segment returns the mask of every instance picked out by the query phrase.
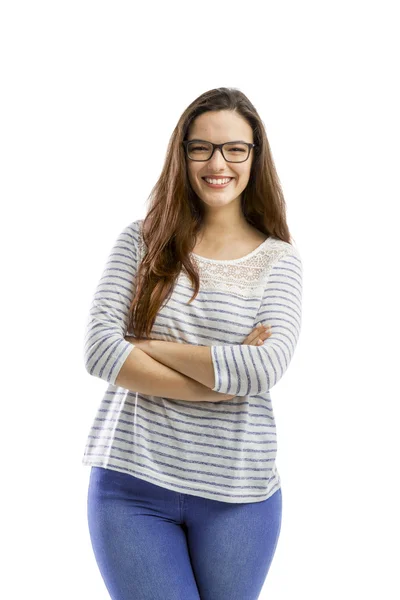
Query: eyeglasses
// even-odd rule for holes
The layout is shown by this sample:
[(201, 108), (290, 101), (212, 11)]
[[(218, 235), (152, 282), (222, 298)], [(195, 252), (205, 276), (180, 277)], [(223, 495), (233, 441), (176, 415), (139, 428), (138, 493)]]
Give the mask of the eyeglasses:
[(188, 159), (195, 161), (207, 161), (212, 157), (216, 149), (220, 149), (223, 157), (227, 162), (233, 162), (238, 163), (246, 161), (249, 156), (251, 148), (257, 147), (255, 143), (247, 143), (243, 141), (234, 141), (221, 144), (215, 144), (202, 140), (185, 140), (182, 143), (185, 148)]

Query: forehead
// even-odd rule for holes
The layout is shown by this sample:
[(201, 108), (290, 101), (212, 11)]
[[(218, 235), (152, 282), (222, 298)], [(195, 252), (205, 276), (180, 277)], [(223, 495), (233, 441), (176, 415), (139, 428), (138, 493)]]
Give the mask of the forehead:
[(194, 139), (201, 139), (217, 143), (221, 143), (231, 140), (241, 140), (253, 143), (253, 134), (252, 129), (245, 119), (240, 115), (232, 111), (222, 110), (224, 111), (209, 111), (200, 115), (194, 120), (189, 129), (189, 138)]

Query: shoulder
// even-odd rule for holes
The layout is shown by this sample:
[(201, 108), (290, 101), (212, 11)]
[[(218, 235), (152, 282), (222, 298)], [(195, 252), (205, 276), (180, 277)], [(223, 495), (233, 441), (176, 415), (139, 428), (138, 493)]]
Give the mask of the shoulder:
[(126, 225), (122, 230), (119, 235), (123, 239), (130, 240), (136, 247), (139, 243), (141, 235), (141, 226), (143, 219), (139, 219), (134, 221), (133, 221)]
[(278, 260), (284, 257), (293, 257), (301, 260), (301, 255), (299, 250), (296, 245), (292, 244), (274, 236), (270, 236), (268, 246), (267, 245), (268, 250), (274, 259)]
[(133, 232), (137, 237), (141, 232), (141, 228), (143, 221), (143, 219), (138, 219), (131, 222), (127, 225), (126, 230), (129, 230)]
[(271, 236), (266, 246), (265, 251), (263, 277), (270, 275), (274, 269), (292, 269), (300, 275), (302, 272), (302, 260), (300, 252), (294, 244), (287, 242), (273, 236)]
[(137, 254), (138, 257), (141, 261), (146, 250), (143, 238), (142, 231), (142, 227), (144, 219), (138, 219), (130, 223), (128, 227), (131, 233)]
[(129, 223), (119, 231), (116, 237), (114, 245), (114, 251), (121, 253), (121, 256), (130, 256), (131, 258), (137, 260), (141, 246), (140, 242), (141, 238), (140, 233), (140, 228), (141, 220), (136, 220)]

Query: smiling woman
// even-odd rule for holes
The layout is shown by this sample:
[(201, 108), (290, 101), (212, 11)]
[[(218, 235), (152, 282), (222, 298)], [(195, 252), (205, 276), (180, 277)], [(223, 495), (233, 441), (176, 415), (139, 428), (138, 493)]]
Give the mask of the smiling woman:
[[(271, 391), (288, 370), (300, 335), (302, 307), (302, 260), (289, 238), (283, 198), (261, 118), (247, 97), (236, 89), (220, 88), (204, 93), (185, 110), (174, 130), (163, 170), (153, 189), (151, 207), (145, 218), (130, 222), (116, 238), (95, 293), (88, 318), (85, 345), (85, 370), (108, 383), (87, 439), (83, 463), (92, 467), (88, 497), (88, 517), (92, 543), (104, 579), (113, 597), (214, 598), (241, 599), (259, 596), (279, 539), (281, 516), (281, 480), (276, 466), (277, 438)], [(255, 325), (268, 319), (272, 329), (263, 344), (245, 342)]]
[[(210, 234), (218, 234), (214, 228), (219, 224), (216, 220), (217, 212), (210, 210), (216, 207), (223, 207), (235, 200), (236, 211), (232, 213), (230, 220), (225, 222), (225, 229), (237, 230), (247, 224), (240, 209), (241, 195), (249, 181), (253, 159), (253, 151), (255, 147), (252, 128), (242, 116), (234, 111), (226, 110), (214, 111), (210, 110), (198, 116), (189, 128), (187, 139), (183, 143), (189, 160), (187, 165), (189, 181), (193, 189), (205, 205), (204, 209), (208, 216), (208, 227)], [(224, 190), (224, 195), (206, 195), (206, 189), (219, 190)], [(229, 179), (227, 183), (216, 183), (216, 179), (225, 179)], [(210, 178), (213, 183), (207, 183), (206, 178)], [(210, 140), (210, 131), (213, 135), (214, 140)]]

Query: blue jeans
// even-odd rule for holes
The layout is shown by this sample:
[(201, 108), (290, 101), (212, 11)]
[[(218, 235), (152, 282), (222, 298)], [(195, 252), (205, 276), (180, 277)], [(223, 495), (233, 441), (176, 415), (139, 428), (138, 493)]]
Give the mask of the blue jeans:
[(113, 600), (257, 600), (261, 591), (275, 552), (281, 528), (282, 496), (280, 488), (265, 501), (250, 503), (227, 503), (169, 490), (128, 474), (105, 468), (92, 466), (87, 497), (87, 513), (91, 543), (102, 578)]

